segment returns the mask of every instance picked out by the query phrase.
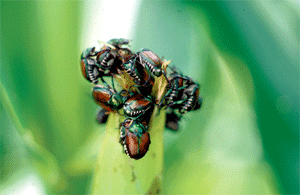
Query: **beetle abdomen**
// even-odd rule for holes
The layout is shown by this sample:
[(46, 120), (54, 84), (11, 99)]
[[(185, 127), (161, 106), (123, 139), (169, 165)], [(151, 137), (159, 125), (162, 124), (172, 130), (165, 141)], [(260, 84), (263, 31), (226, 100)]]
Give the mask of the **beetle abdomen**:
[(150, 137), (150, 136), (148, 132), (148, 127), (146, 121), (137, 121), (127, 118), (122, 124), (121, 122), (120, 137), (120, 143), (123, 145), (124, 151), (128, 156), (136, 160), (142, 158), (147, 152), (149, 148), (150, 142), (151, 144)]
[(155, 64), (159, 69), (162, 63), (161, 59), (153, 52), (150, 50), (144, 50), (143, 52), (142, 50), (143, 60), (144, 60), (151, 64), (153, 64), (151, 63)]
[(152, 103), (147, 99), (140, 94), (138, 94), (128, 99), (124, 106), (124, 112), (127, 116), (132, 117), (136, 117), (140, 115), (140, 114), (145, 112), (150, 108), (152, 107)]
[(144, 132), (140, 137), (138, 135), (127, 130), (126, 132), (124, 148), (126, 154), (132, 158), (137, 160), (138, 159), (142, 158), (147, 152), (149, 148), (150, 142), (150, 136), (148, 132)]
[(113, 94), (112, 93), (109, 89), (103, 88), (103, 87), (98, 85), (93, 88), (93, 96), (96, 101), (103, 103), (107, 103), (111, 98)]

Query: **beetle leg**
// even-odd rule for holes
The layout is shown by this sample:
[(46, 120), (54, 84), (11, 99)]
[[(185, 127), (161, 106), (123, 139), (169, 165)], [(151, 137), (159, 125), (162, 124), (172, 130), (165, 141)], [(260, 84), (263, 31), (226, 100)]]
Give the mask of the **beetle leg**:
[(91, 66), (89, 66), (88, 69), (88, 75), (90, 79), (93, 84), (97, 84), (98, 82), (97, 77), (94, 73), (94, 70), (98, 71), (96, 69)]
[(131, 68), (130, 66), (131, 72), (129, 74), (131, 75), (136, 67), (135, 66), (137, 55), (135, 55), (132, 57), (133, 58), (127, 61), (132, 61), (132, 63)]
[(102, 76), (100, 76), (101, 81), (105, 84), (108, 85), (105, 80), (104, 80)]
[(179, 88), (177, 88), (177, 90), (181, 90), (187, 88), (188, 86), (187, 85)]
[(158, 106), (160, 109), (162, 106), (163, 102), (165, 99), (165, 98), (169, 96), (169, 95), (172, 91), (172, 89), (170, 89), (164, 96), (161, 100)]
[(174, 102), (174, 101), (167, 106), (167, 107), (171, 107), (175, 105), (180, 105), (184, 103), (188, 100), (188, 96), (186, 95), (182, 96), (185, 97), (181, 100), (179, 100)]

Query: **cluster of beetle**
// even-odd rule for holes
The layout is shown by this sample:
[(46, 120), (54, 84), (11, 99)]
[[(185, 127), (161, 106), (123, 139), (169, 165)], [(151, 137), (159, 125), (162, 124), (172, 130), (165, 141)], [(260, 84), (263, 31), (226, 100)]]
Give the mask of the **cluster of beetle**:
[[(148, 131), (149, 123), (155, 105), (160, 109), (164, 107), (167, 109), (166, 122), (166, 127), (175, 131), (178, 129), (178, 122), (183, 114), (192, 110), (196, 110), (200, 108), (202, 103), (202, 99), (199, 95), (199, 85), (190, 78), (182, 75), (175, 67), (170, 68), (171, 70), (168, 76), (162, 68), (163, 61), (153, 52), (148, 49), (142, 49), (135, 53), (128, 49), (129, 40), (120, 38), (121, 39), (111, 39), (97, 52), (94, 47), (85, 49), (81, 55), (81, 66), (83, 76), (90, 82), (97, 84), (99, 79), (102, 81), (103, 85), (94, 85), (92, 92), (95, 102), (102, 107), (97, 116), (98, 123), (105, 123), (110, 112), (119, 112), (122, 110), (126, 118), (120, 125), (120, 141), (126, 154), (133, 159), (139, 159), (143, 157), (149, 149), (150, 141), (150, 136)], [(156, 77), (159, 77), (163, 75), (168, 82), (165, 95), (160, 100), (156, 100), (151, 94), (152, 89)], [(113, 78), (117, 75), (126, 74), (135, 84), (119, 91), (115, 89)], [(112, 86), (106, 83), (103, 77), (111, 77), (112, 81)]]

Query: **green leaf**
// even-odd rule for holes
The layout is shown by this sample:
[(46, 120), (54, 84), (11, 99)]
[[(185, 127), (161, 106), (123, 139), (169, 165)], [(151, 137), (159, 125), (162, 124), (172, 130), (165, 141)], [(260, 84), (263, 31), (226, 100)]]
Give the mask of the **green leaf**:
[(54, 188), (59, 188), (65, 184), (64, 179), (60, 177), (61, 175), (59, 167), (56, 158), (46, 149), (42, 146), (36, 142), (32, 132), (28, 129), (24, 128), (17, 115), (11, 102), (4, 86), (0, 80), (0, 95), (1, 103), (15, 126), (16, 129), (23, 140), (25, 148), (29, 158), (33, 164), (33, 166), (38, 172), (45, 182), (48, 187)]

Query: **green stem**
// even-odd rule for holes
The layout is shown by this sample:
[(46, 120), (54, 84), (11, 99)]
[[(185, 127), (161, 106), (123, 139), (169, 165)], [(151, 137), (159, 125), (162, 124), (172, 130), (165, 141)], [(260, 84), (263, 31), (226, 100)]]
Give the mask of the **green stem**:
[[(159, 115), (157, 115), (158, 111), (158, 107), (156, 105), (150, 121), (148, 132), (149, 131), (151, 142), (149, 150), (145, 156), (138, 160), (131, 159), (123, 152), (123, 148), (118, 141), (120, 134), (119, 129), (119, 125), (125, 118), (120, 116), (116, 113), (111, 113), (107, 122), (107, 124), (104, 139), (100, 148), (99, 154), (94, 173), (91, 189), (91, 194), (157, 194), (161, 192), (162, 186), (163, 154), (163, 133), (165, 125), (165, 110), (161, 111)], [(157, 77), (152, 90), (152, 96), (159, 102), (164, 95), (167, 84), (165, 77)], [(116, 77), (117, 81), (121, 84), (123, 88), (130, 87), (130, 81), (128, 75), (124, 74), (120, 77)], [(163, 62), (163, 69), (166, 69), (169, 62)]]

